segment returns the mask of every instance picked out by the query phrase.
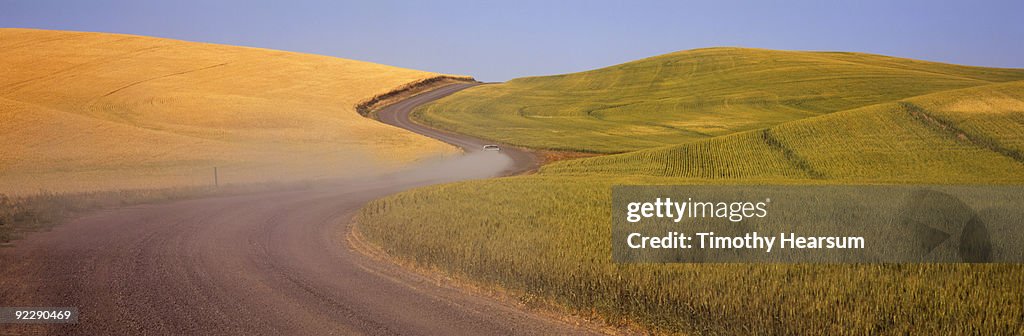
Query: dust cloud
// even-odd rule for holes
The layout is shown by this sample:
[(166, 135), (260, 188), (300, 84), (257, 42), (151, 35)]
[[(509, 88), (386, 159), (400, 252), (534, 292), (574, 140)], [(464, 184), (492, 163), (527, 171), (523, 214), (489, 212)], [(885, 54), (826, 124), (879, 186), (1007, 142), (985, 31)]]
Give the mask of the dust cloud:
[(388, 183), (398, 185), (418, 186), (467, 180), (489, 178), (499, 176), (513, 165), (512, 158), (500, 152), (492, 152), (476, 151), (456, 156), (436, 157), (424, 160), (409, 167), (398, 171), (372, 176), (367, 176), (367, 178), (380, 183)]

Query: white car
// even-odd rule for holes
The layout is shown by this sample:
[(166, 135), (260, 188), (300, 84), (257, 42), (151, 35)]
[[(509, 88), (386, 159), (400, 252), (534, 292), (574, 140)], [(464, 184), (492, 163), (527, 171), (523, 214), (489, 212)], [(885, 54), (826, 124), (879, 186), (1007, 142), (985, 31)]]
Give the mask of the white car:
[(484, 145), (482, 149), (484, 151), (499, 151), (501, 150), (499, 146), (495, 145)]

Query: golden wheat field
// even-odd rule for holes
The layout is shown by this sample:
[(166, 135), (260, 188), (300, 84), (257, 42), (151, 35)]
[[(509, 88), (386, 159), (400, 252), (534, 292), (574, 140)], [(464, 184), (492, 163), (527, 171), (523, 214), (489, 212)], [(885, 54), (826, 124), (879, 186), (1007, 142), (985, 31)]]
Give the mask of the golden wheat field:
[(434, 77), (439, 74), (324, 56), (127, 35), (20, 29), (0, 29), (0, 158), (0, 194), (29, 194), (41, 191), (69, 192), (105, 189), (148, 188), (213, 183), (213, 167), (218, 167), (220, 183), (235, 183), (341, 177), (365, 171), (393, 168), (425, 157), (455, 153), (454, 147), (364, 118), (353, 110), (357, 103), (406, 84)]

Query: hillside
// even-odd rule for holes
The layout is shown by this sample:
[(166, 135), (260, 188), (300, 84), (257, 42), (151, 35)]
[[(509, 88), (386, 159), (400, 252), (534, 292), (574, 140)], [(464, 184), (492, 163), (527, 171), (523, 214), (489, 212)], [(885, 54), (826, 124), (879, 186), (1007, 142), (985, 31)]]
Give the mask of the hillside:
[(555, 163), (541, 170), (544, 175), (593, 175), (678, 177), (700, 179), (782, 179), (901, 183), (935, 183), (1024, 182), (1024, 80), (942, 92), (794, 121), (766, 128), (689, 143), (621, 154)]
[(388, 169), (422, 158), (456, 152), (448, 145), (361, 117), (353, 109), (357, 103), (400, 86), (440, 74), (323, 56), (127, 35), (20, 29), (0, 29), (0, 126), (0, 194), (148, 187), (212, 183), (212, 168), (218, 166), (222, 183), (346, 176), (368, 170)]
[(809, 52), (732, 48), (711, 48), (677, 52), (590, 71), (563, 75), (515, 79), (505, 83), (476, 87), (456, 94), (423, 109), (415, 116), (423, 123), (494, 140), (528, 147), (610, 153), (623, 152), (676, 144), (765, 127), (789, 121), (941, 91), (1024, 79), (1024, 69), (1000, 69), (962, 66), (858, 53)]
[(921, 264), (760, 265), (742, 264), (618, 264), (611, 261), (610, 224), (612, 185), (759, 184), (862, 184), (885, 183), (973, 184), (1024, 184), (1024, 80), (941, 92), (857, 108), (720, 137), (635, 152), (553, 163), (534, 175), (426, 187), (384, 198), (365, 206), (359, 218), (359, 231), (392, 254), (484, 283), (509, 288), (531, 302), (544, 299), (615, 322), (627, 319), (657, 330), (687, 334), (1012, 334), (1019, 331), (1024, 297), (1019, 294), (1024, 271), (1019, 265)]

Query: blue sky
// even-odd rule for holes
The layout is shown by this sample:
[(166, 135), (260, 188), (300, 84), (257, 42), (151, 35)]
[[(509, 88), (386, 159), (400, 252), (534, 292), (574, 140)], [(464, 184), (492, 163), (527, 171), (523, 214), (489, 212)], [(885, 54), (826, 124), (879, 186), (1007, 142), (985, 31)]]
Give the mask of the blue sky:
[(0, 26), (125, 33), (323, 54), (438, 72), (472, 75), (484, 81), (500, 81), (523, 76), (564, 73), (591, 69), (679, 50), (716, 46), (739, 46), (779, 49), (856, 51), (980, 66), (1024, 67), (1024, 1), (745, 1), (382, 1), (164, 1), (0, 1)]

